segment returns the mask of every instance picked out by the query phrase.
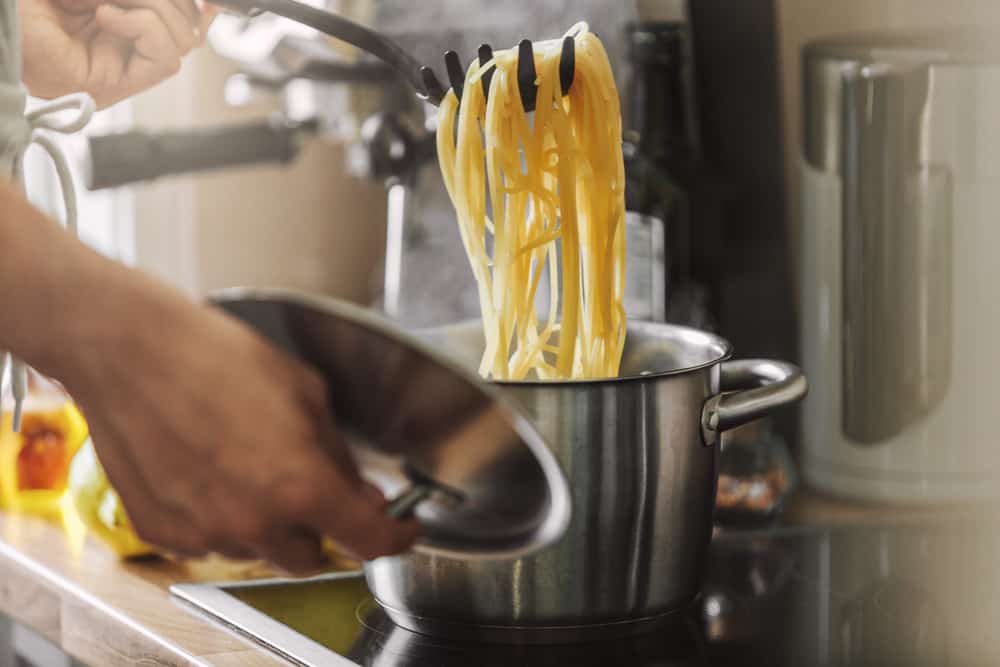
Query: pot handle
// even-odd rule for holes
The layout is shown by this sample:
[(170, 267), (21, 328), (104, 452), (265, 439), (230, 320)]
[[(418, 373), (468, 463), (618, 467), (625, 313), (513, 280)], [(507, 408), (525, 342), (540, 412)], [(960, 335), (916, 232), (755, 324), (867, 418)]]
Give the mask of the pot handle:
[(792, 404), (802, 399), (807, 392), (808, 386), (805, 376), (797, 366), (789, 363), (769, 360), (753, 359), (723, 362), (720, 368), (720, 383), (721, 393), (708, 399), (704, 405), (702, 413), (702, 432), (704, 443), (710, 447), (716, 442), (720, 433), (756, 419), (780, 407)]

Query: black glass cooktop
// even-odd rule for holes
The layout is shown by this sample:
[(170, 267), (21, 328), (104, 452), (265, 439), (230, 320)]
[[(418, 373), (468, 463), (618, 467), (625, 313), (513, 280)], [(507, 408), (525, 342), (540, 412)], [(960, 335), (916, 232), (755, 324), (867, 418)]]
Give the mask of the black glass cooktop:
[(495, 665), (672, 667), (766, 665), (797, 667), (839, 665), (927, 667), (997, 665), (1000, 659), (1000, 524), (966, 523), (948, 525), (779, 530), (718, 535), (713, 541), (701, 597), (691, 608), (652, 632), (630, 639), (557, 646), (512, 646), (448, 641), (421, 635), (394, 626), (373, 601), (359, 575), (338, 575), (308, 581), (176, 587), (179, 598), (300, 665), (391, 666), (426, 665), (491, 667)]

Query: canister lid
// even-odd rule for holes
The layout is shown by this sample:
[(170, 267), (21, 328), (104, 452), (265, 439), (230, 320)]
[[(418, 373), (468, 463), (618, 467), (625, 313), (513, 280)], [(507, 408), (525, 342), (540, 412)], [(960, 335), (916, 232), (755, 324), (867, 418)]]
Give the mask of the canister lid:
[(893, 104), (920, 107), (929, 93), (930, 69), (937, 67), (988, 67), (1000, 63), (1000, 30), (973, 27), (874, 31), (829, 36), (807, 43), (803, 49), (803, 137), (804, 157), (813, 168), (830, 173), (839, 173), (844, 149), (842, 145), (846, 130), (843, 105), (850, 88), (857, 95), (863, 95), (873, 79), (897, 81), (899, 85), (882, 88), (878, 94), (891, 97)]
[(1000, 30), (975, 27), (868, 31), (829, 36), (812, 41), (804, 47), (803, 53), (805, 60), (837, 60), (864, 63), (895, 63), (908, 62), (928, 65), (948, 63), (983, 64), (1000, 63)]
[(284, 290), (234, 289), (214, 294), (210, 301), (247, 324), (286, 353), (315, 368), (327, 382), (331, 414), (351, 445), (362, 474), (393, 500), (389, 508), (411, 509), (423, 528), (417, 551), (464, 558), (518, 557), (541, 549), (560, 538), (568, 525), (571, 501), (567, 483), (554, 457), (530, 422), (492, 388), (431, 348), (369, 311), (333, 299)]

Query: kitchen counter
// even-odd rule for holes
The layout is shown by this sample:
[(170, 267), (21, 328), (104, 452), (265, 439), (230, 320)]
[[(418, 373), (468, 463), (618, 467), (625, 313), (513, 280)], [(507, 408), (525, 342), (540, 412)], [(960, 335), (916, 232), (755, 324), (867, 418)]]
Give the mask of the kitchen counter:
[[(19, 623), (31, 628), (85, 664), (106, 667), (135, 664), (261, 667), (290, 664), (192, 613), (171, 598), (167, 588), (173, 583), (267, 577), (269, 572), (258, 566), (212, 561), (186, 565), (165, 560), (123, 563), (96, 538), (80, 536), (74, 541), (58, 522), (0, 513), (0, 610)], [(937, 509), (896, 510), (844, 503), (814, 495), (800, 494), (788, 508), (786, 523), (832, 524), (892, 521), (918, 521), (966, 512), (960, 507)]]
[(163, 560), (123, 563), (96, 538), (87, 537), (75, 545), (59, 523), (31, 517), (0, 513), (0, 611), (40, 634), (81, 662), (98, 667), (141, 664), (146, 665), (241, 667), (285, 666), (289, 664), (244, 641), (221, 627), (216, 627), (184, 609), (169, 596), (168, 588), (171, 583), (266, 576), (259, 567), (214, 561), (188, 565)]

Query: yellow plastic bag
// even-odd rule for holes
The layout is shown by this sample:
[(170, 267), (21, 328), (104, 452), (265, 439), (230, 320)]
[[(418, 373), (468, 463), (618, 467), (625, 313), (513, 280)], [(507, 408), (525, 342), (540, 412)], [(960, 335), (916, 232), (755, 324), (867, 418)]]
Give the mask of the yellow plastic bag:
[(136, 534), (120, 500), (107, 478), (94, 450), (93, 443), (88, 439), (78, 452), (71, 463), (66, 494), (77, 517), (86, 529), (101, 538), (122, 558), (134, 558), (156, 554), (156, 550), (142, 541)]
[[(14, 433), (12, 427), (13, 413), (5, 410), (0, 421), (0, 505), (5, 509), (46, 516), (58, 515), (60, 500), (66, 488), (70, 463), (88, 435), (87, 425), (81, 413), (58, 385), (33, 372), (29, 378), (28, 394), (24, 404), (20, 432)], [(9, 398), (4, 405), (12, 404)]]

